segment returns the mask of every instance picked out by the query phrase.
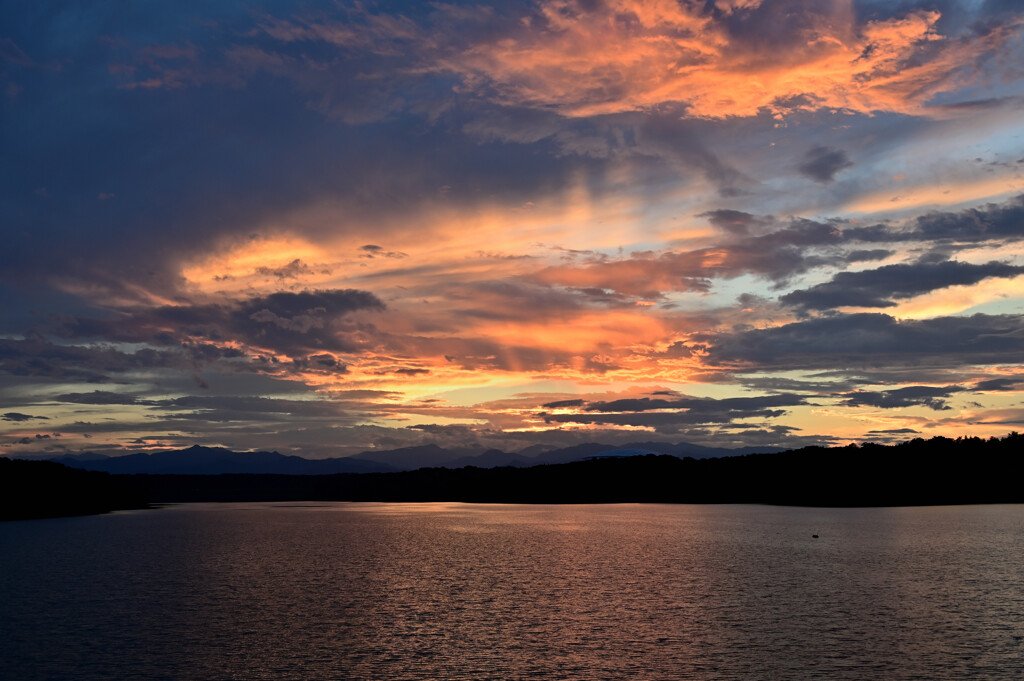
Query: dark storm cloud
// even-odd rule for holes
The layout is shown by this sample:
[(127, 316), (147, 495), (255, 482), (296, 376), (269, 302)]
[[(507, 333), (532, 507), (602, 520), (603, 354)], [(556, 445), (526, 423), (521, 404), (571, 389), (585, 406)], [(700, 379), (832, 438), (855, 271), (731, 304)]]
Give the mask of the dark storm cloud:
[(563, 400), (555, 401), (543, 404), (541, 406), (546, 409), (569, 408), (576, 407), (580, 407), (584, 405), (585, 401), (581, 399), (571, 399), (567, 400)]
[(373, 375), (380, 376), (419, 376), (431, 374), (431, 370), (418, 367), (389, 367), (387, 368), (379, 369), (372, 372)]
[(302, 429), (308, 427), (335, 426), (343, 424), (353, 424), (366, 419), (369, 413), (376, 412), (379, 406), (371, 399), (354, 399), (344, 396), (328, 399), (291, 399), (233, 395), (189, 395), (171, 398), (153, 399), (135, 399), (130, 396), (71, 394), (55, 397), (55, 401), (95, 405), (134, 405), (146, 408), (143, 416), (114, 423), (83, 423), (70, 430), (101, 430), (105, 432), (137, 432), (141, 430), (153, 432), (183, 431), (191, 433), (201, 432), (216, 438), (218, 432), (223, 436), (231, 435), (230, 429), (238, 427), (223, 424), (260, 424), (266, 427), (261, 436), (271, 436), (278, 427)]
[(860, 262), (865, 262), (877, 260), (882, 260), (896, 253), (892, 250), (880, 249), (866, 249), (864, 250), (855, 250), (848, 252), (845, 256), (845, 261), (850, 264)]
[[(12, 442), (15, 444), (28, 445), (37, 443), (43, 440), (49, 440), (62, 437), (60, 433), (37, 433), (30, 437), (27, 436), (17, 439)], [(48, 447), (44, 449), (51, 449)]]
[[(482, 201), (499, 193), (515, 202), (564, 185), (571, 169), (592, 164), (588, 157), (537, 153), (529, 146), (487, 142), (458, 131), (475, 116), (450, 105), (456, 94), (450, 75), (422, 72), (410, 77), (410, 46), (429, 35), (455, 35), (443, 30), (450, 18), (441, 7), (407, 5), (391, 17), (354, 7), (311, 10), (307, 19), (275, 19), (273, 14), (296, 12), (294, 6), (263, 3), (262, 9), (206, 5), (125, 8), (93, 3), (79, 15), (70, 8), (53, 7), (45, 20), (27, 9), (5, 8), (5, 56), (17, 60), (26, 54), (60, 62), (64, 68), (37, 76), (5, 110), (0, 138), (7, 181), (0, 190), (5, 226), (5, 248), (0, 250), (0, 276), (25, 289), (59, 277), (91, 292), (106, 291), (123, 299), (143, 291), (173, 294), (181, 290), (180, 265), (229, 240), (243, 240), (262, 224), (326, 198), (345, 206), (348, 218), (356, 222), (388, 215), (397, 219), (448, 186), (447, 203)], [(297, 267), (266, 268), (267, 276), (290, 277), (305, 271)], [(377, 254), (400, 257), (397, 250)]]
[(400, 375), (413, 376), (430, 374), (431, 373), (429, 369), (417, 368), (399, 368), (390, 373)]
[(695, 425), (721, 425), (730, 423), (733, 419), (748, 418), (768, 419), (786, 415), (786, 410), (761, 409), (741, 412), (691, 413), (686, 411), (668, 412), (646, 412), (596, 413), (543, 415), (545, 422), (551, 424), (580, 424), (640, 427), (653, 428), (657, 433), (672, 434)]
[(735, 275), (746, 273), (760, 274), (775, 280), (784, 280), (795, 274), (805, 272), (810, 268), (835, 262), (835, 258), (807, 253), (811, 249), (841, 244), (842, 236), (834, 224), (799, 219), (793, 221), (784, 229), (739, 242), (730, 248), (730, 255), (736, 258)]
[(979, 371), (970, 364), (952, 367), (937, 365), (869, 365), (863, 364), (859, 366), (835, 368), (815, 371), (812, 376), (828, 382), (836, 381), (831, 391), (823, 385), (823, 392), (832, 393), (838, 391), (854, 391), (862, 386), (924, 384), (967, 385), (992, 375), (986, 371)]
[(49, 420), (48, 417), (43, 416), (29, 415), (17, 412), (8, 412), (0, 415), (1, 420), (12, 422), (22, 422), (32, 420)]
[(333, 333), (319, 334), (319, 330), (326, 329), (350, 313), (359, 310), (384, 310), (384, 303), (371, 293), (352, 289), (340, 290), (313, 290), (296, 293), (280, 292), (243, 301), (237, 308), (229, 312), (229, 327), (248, 337), (266, 337), (272, 342), (288, 343), (294, 334), (308, 335), (312, 332), (316, 337), (311, 342), (328, 349)]
[(607, 402), (597, 402), (588, 404), (583, 410), (590, 412), (635, 412), (668, 409), (678, 409), (696, 413), (738, 412), (763, 409), (769, 407), (792, 406), (806, 404), (806, 397), (792, 394), (770, 395), (772, 396), (725, 398), (720, 399), (706, 398), (686, 398), (670, 400), (645, 398), (624, 399)]
[(343, 374), (348, 373), (348, 367), (332, 355), (324, 353), (322, 354), (316, 354), (305, 357), (296, 357), (292, 359), (292, 366), (296, 371), (303, 372), (312, 372), (330, 374)]
[(566, 118), (553, 111), (508, 105), (497, 108), (475, 101), (473, 107), (473, 117), (462, 126), (461, 131), (471, 138), (490, 143), (499, 142), (530, 146), (557, 156), (568, 156), (587, 160), (598, 169), (611, 160), (628, 158), (643, 180), (655, 185), (665, 182), (669, 177), (688, 178), (697, 173), (714, 186), (722, 196), (731, 196), (742, 192), (753, 181), (720, 155), (709, 140), (706, 122), (686, 120), (685, 107), (669, 105), (642, 113), (625, 112), (588, 117)]
[(395, 251), (389, 251), (378, 245), (370, 244), (361, 247), (360, 250), (363, 251), (361, 257), (371, 259), (380, 257), (398, 259), (408, 257), (406, 253)]
[(999, 378), (982, 381), (975, 383), (974, 390), (979, 391), (1010, 391), (1016, 389), (1024, 380), (1015, 377), (1013, 378)]
[(279, 279), (292, 279), (313, 273), (313, 269), (299, 259), (296, 259), (283, 266), (275, 268), (261, 266), (255, 269), (256, 274), (275, 277)]
[(752, 232), (761, 231), (776, 224), (776, 220), (770, 216), (759, 216), (744, 212), (730, 209), (718, 209), (703, 213), (696, 216), (705, 218), (715, 227), (727, 233), (737, 236), (746, 236)]
[[(39, 338), (15, 339), (0, 339), (0, 371), (13, 376), (97, 383), (109, 383), (125, 373), (159, 369), (195, 372), (198, 367), (216, 365), (219, 371), (250, 373), (317, 373), (325, 375), (347, 373), (347, 366), (329, 353), (313, 350), (308, 353), (300, 350), (287, 362), (271, 354), (253, 354), (231, 346), (221, 346), (211, 342), (198, 342), (183, 332), (171, 333), (164, 331), (150, 333), (141, 331), (138, 318), (122, 326), (88, 320), (71, 324), (72, 329), (90, 340), (141, 342), (153, 343), (158, 346), (127, 352), (110, 345), (73, 345), (53, 343)], [(98, 395), (91, 393), (69, 393), (68, 401), (88, 403), (85, 396), (92, 395), (94, 400), (110, 394), (110, 399), (132, 399), (126, 396), (114, 397), (118, 393), (98, 391)], [(220, 327), (208, 326), (205, 330), (214, 330)], [(62, 335), (70, 335), (66, 327)], [(194, 385), (196, 380), (190, 378), (188, 382)], [(130, 402), (110, 402), (124, 405)]]
[[(541, 451), (595, 442), (623, 446), (651, 440), (651, 434), (615, 428), (557, 429), (520, 432), (504, 432), (486, 427), (471, 427), (460, 425), (425, 424), (409, 427), (402, 432), (394, 430), (376, 435), (374, 447), (381, 449), (419, 444), (437, 444), (448, 447), (474, 447), (480, 449), (499, 449), (506, 452), (519, 452), (524, 456), (532, 456)], [(795, 435), (793, 427), (759, 424), (715, 424), (707, 427), (697, 426), (668, 426), (662, 433), (674, 442), (683, 441), (721, 447), (739, 447), (751, 445), (776, 445), (783, 443), (794, 448), (807, 445), (828, 443), (832, 438), (819, 436)]]
[(883, 308), (895, 306), (898, 299), (904, 299), (956, 285), (972, 285), (989, 278), (1011, 278), (1024, 274), (1024, 268), (994, 261), (980, 265), (948, 260), (941, 262), (922, 262), (890, 265), (875, 269), (855, 272), (840, 272), (829, 281), (806, 289), (794, 291), (781, 297), (780, 302), (805, 309), (822, 310), (846, 306)]
[(1024, 193), (1000, 203), (988, 203), (981, 206), (957, 211), (935, 211), (913, 218), (904, 228), (897, 228), (890, 225), (880, 224), (858, 227), (847, 226), (843, 231), (844, 240), (853, 243), (857, 242), (870, 243), (926, 242), (940, 244), (971, 244), (993, 241), (1015, 242), (1024, 239)]
[(776, 376), (741, 376), (734, 377), (740, 384), (749, 389), (761, 391), (774, 391), (801, 392), (824, 396), (829, 396), (837, 390), (850, 389), (859, 384), (867, 382), (845, 377), (818, 381), (802, 380)]
[(186, 396), (172, 399), (154, 401), (152, 405), (162, 412), (170, 412), (169, 418), (178, 418), (215, 421), (248, 420), (256, 421), (265, 420), (278, 420), (286, 416), (305, 418), (324, 418), (335, 419), (346, 415), (346, 407), (352, 406), (343, 401), (305, 400), (291, 400), (251, 396)]
[(481, 434), (492, 435), (498, 432), (489, 429), (470, 426), (459, 424), (418, 424), (407, 426), (406, 429), (419, 431), (434, 434), (454, 434), (464, 436)]
[(806, 177), (820, 183), (828, 183), (833, 181), (837, 173), (853, 165), (844, 151), (823, 146), (818, 146), (809, 150), (805, 155), (802, 162), (798, 166), (798, 171)]
[(952, 409), (947, 404), (946, 399), (957, 393), (965, 392), (965, 388), (958, 386), (935, 387), (927, 386), (909, 386), (901, 388), (883, 391), (857, 391), (840, 395), (844, 399), (842, 404), (855, 407), (866, 406), (887, 409), (903, 408), (913, 406), (925, 406), (938, 411)]
[(97, 390), (87, 393), (70, 393), (59, 395), (53, 398), (55, 401), (71, 403), (97, 405), (127, 405), (144, 404), (148, 402), (144, 401), (140, 401), (135, 397), (130, 395), (108, 391)]
[(110, 374), (142, 369), (191, 366), (192, 359), (179, 350), (173, 352), (142, 349), (131, 353), (104, 346), (79, 346), (53, 343), (39, 338), (0, 339), (0, 370), (15, 376), (28, 377), (43, 377), (99, 383), (110, 380)]
[(961, 366), (965, 363), (1003, 362), (1016, 364), (1024, 354), (1024, 315), (975, 315), (967, 317), (940, 317), (931, 319), (899, 321), (890, 316), (878, 313), (860, 313), (805, 320), (771, 328), (743, 330), (721, 334), (707, 333), (694, 334), (693, 341), (706, 344), (709, 362), (741, 366), (759, 366), (764, 369), (831, 368), (840, 367), (902, 365)]
[(974, 242), (1003, 239), (1017, 241), (1024, 239), (1024, 194), (1015, 197), (1001, 204), (987, 204), (981, 207), (954, 212), (936, 212), (916, 218), (914, 235), (923, 240), (945, 240), (961, 242)]
[(579, 412), (566, 414), (552, 414), (542, 411), (540, 415), (548, 423), (570, 423), (652, 427), (660, 433), (677, 433), (684, 427), (703, 424), (729, 424), (739, 419), (779, 417), (787, 413), (782, 407), (795, 406), (807, 404), (805, 396), (787, 394), (758, 397), (728, 398), (723, 399), (684, 397), (673, 399), (632, 398), (588, 403), (581, 400), (560, 401), (543, 406), (547, 408), (578, 406)]
[(372, 293), (350, 289), (274, 293), (227, 303), (163, 306), (114, 319), (78, 319), (65, 322), (59, 330), (62, 335), (72, 338), (101, 338), (109, 341), (150, 343), (159, 346), (199, 343), (195, 347), (217, 355), (225, 351), (210, 343), (236, 341), (285, 353), (293, 358), (303, 358), (312, 353), (320, 359), (305, 359), (306, 363), (320, 364), (329, 369), (323, 351), (354, 351), (359, 347), (350, 337), (366, 328), (347, 320), (351, 313), (362, 310), (381, 311), (385, 305)]
[[(781, 220), (775, 217), (725, 209), (710, 211), (700, 214), (712, 225), (732, 237), (715, 248), (667, 255), (677, 264), (686, 265), (688, 259), (718, 251), (724, 253), (725, 261), (719, 267), (723, 274), (730, 272), (729, 262), (737, 264), (735, 272), (761, 274), (777, 279), (786, 277), (786, 264), (799, 266), (792, 272), (800, 273), (810, 267), (825, 265), (838, 265), (882, 259), (893, 254), (892, 250), (882, 248), (854, 249), (844, 253), (827, 251), (831, 248), (847, 248), (863, 244), (923, 242), (930, 244), (971, 244), (990, 241), (1018, 241), (1024, 238), (1024, 193), (1000, 203), (992, 203), (959, 211), (935, 211), (913, 218), (903, 225), (879, 224), (860, 226), (840, 220), (818, 221), (803, 219)], [(824, 249), (822, 253), (802, 259), (790, 249)], [(773, 268), (763, 261), (771, 258), (779, 259), (781, 264)], [(763, 260), (757, 257), (758, 252), (765, 255)]]

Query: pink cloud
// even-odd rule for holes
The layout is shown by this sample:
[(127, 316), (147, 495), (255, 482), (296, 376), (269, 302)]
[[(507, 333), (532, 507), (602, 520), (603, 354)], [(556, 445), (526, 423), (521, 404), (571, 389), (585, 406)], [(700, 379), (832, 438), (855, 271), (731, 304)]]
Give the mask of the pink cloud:
[(538, 17), (524, 19), (521, 30), (502, 39), (476, 44), (446, 60), (444, 66), (462, 75), (468, 88), (493, 91), (504, 103), (554, 109), (565, 116), (576, 117), (650, 109), (668, 103), (686, 103), (691, 116), (713, 118), (752, 116), (764, 111), (782, 113), (796, 105), (864, 113), (882, 111), (919, 114), (932, 97), (973, 79), (973, 66), (1019, 32), (1020, 23), (1009, 23), (984, 35), (944, 36), (937, 31), (938, 11), (913, 11), (905, 16), (859, 23), (852, 2), (801, 3), (797, 13), (784, 2), (767, 9), (756, 2), (719, 3), (731, 13), (756, 11), (760, 36), (740, 35), (704, 9), (703, 3), (668, 0), (613, 0), (594, 10), (574, 0), (550, 0), (541, 3)]

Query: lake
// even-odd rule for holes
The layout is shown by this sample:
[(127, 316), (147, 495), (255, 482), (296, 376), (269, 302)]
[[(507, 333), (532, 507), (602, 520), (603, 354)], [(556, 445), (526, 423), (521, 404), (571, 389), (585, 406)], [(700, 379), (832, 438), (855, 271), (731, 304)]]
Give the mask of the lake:
[(0, 677), (13, 680), (378, 679), (1020, 679), (1024, 666), (1024, 505), (825, 509), (756, 506), (618, 505), (554, 506), (447, 504), (192, 504), (98, 516), (0, 523)]

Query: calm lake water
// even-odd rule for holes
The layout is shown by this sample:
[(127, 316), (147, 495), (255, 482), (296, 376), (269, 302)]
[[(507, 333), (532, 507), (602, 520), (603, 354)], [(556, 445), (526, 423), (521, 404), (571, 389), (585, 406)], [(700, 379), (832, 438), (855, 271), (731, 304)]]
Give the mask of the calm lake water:
[(1024, 505), (879, 509), (803, 509), (755, 506), (371, 504), (325, 504), (200, 504), (90, 517), (0, 523), (0, 677), (13, 680), (376, 679), (1020, 679), (1024, 673)]

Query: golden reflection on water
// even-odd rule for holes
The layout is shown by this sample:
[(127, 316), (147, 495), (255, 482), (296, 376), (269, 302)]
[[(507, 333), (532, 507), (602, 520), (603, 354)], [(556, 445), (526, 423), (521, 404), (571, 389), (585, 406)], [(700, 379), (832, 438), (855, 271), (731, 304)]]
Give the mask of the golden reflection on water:
[(383, 504), (195, 504), (144, 513), (0, 524), (3, 597), (0, 601), (0, 650), (9, 678), (142, 679), (592, 679), (1017, 678), (1024, 634), (1024, 506), (998, 506), (902, 509), (800, 509), (751, 506)]

